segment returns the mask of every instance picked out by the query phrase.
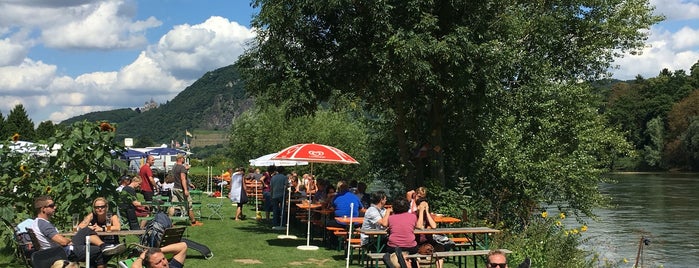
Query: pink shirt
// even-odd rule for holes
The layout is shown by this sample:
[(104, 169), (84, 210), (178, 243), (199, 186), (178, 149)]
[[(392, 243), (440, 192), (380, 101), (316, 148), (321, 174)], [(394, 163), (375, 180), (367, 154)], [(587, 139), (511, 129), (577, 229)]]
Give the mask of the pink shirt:
[(415, 239), (414, 231), (416, 224), (417, 218), (416, 214), (407, 212), (398, 214), (390, 215), (388, 219), (388, 226), (390, 234), (388, 238), (387, 245), (391, 247), (396, 247), (409, 248), (417, 246), (417, 243)]

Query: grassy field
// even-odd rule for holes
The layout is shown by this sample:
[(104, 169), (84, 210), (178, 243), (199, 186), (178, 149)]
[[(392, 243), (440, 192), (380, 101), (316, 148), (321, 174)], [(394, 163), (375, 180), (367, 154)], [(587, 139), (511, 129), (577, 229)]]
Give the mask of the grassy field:
[[(306, 244), (306, 226), (298, 223), (292, 223), (291, 233), (299, 238), (295, 240), (285, 240), (276, 238), (281, 234), (285, 234), (285, 231), (274, 231), (268, 223), (255, 221), (254, 205), (246, 205), (244, 209), (247, 220), (237, 221), (232, 220), (235, 208), (228, 199), (220, 199), (209, 197), (203, 197), (203, 203), (223, 202), (222, 214), (225, 218), (222, 220), (205, 218), (212, 213), (203, 205), (204, 225), (196, 227), (189, 227), (185, 234), (189, 239), (206, 245), (214, 252), (214, 258), (207, 260), (197, 251), (189, 250), (185, 267), (214, 267), (218, 268), (229, 267), (345, 267), (346, 252), (328, 249), (322, 246), (320, 237), (314, 240), (310, 244), (320, 246), (320, 250), (312, 251), (297, 250), (297, 246)], [(7, 254), (0, 256), (0, 267), (24, 267), (20, 262)], [(129, 237), (127, 242), (135, 242), (137, 237)], [(444, 267), (458, 267), (454, 264), (449, 263)], [(355, 258), (352, 267), (359, 267)], [(117, 267), (114, 262), (109, 267)], [(468, 263), (473, 266), (472, 258)], [(483, 267), (481, 262), (479, 267)]]

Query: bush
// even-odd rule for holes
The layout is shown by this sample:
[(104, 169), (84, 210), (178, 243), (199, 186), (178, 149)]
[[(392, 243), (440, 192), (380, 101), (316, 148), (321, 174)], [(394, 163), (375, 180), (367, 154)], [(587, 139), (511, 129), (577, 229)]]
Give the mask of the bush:
[(549, 217), (548, 212), (543, 212), (539, 215), (533, 215), (531, 223), (523, 230), (517, 233), (513, 233), (512, 230), (504, 230), (494, 241), (493, 246), (496, 248), (505, 248), (513, 251), (513, 253), (508, 255), (508, 259), (511, 264), (516, 264), (522, 261), (527, 257), (531, 258), (532, 262), (538, 267), (592, 267), (592, 261), (586, 258), (592, 254), (578, 248), (583, 243), (581, 233), (587, 231), (586, 225), (576, 228), (566, 228), (561, 221), (565, 218), (565, 214), (562, 213), (558, 215)]

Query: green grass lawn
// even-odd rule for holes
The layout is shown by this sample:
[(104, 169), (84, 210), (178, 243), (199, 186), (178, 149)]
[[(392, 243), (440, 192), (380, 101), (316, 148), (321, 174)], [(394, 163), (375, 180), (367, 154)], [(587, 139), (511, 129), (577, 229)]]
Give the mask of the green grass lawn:
[[(223, 201), (222, 220), (205, 218), (212, 214), (205, 205), (202, 209), (204, 217), (204, 226), (189, 227), (185, 234), (189, 239), (206, 245), (214, 252), (214, 258), (206, 260), (199, 252), (189, 249), (185, 267), (214, 267), (218, 268), (233, 267), (345, 267), (346, 252), (323, 248), (321, 239), (317, 238), (310, 243), (320, 246), (320, 250), (312, 251), (297, 250), (297, 246), (306, 244), (306, 226), (298, 223), (292, 223), (291, 233), (299, 238), (295, 240), (284, 240), (276, 237), (287, 232), (271, 230), (271, 224), (256, 221), (254, 206), (249, 204), (245, 206), (244, 211), (248, 219), (241, 221), (232, 220), (235, 208), (228, 199), (220, 199), (208, 197), (204, 197), (202, 202), (206, 203)], [(19, 260), (15, 260), (8, 252), (0, 257), (0, 267), (23, 267)], [(137, 237), (129, 237), (127, 242), (135, 242)], [(351, 266), (359, 267), (356, 258)], [(457, 267), (456, 265), (449, 263), (444, 267)], [(473, 260), (469, 259), (469, 264), (473, 265)], [(117, 267), (113, 263), (110, 267)], [(480, 267), (484, 267), (481, 262)]]

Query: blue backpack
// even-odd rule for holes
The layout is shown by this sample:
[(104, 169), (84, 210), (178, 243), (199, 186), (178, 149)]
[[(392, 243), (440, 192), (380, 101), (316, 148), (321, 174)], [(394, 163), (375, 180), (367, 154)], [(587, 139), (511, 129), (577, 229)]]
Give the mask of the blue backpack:
[(166, 213), (162, 212), (159, 212), (155, 214), (154, 218), (147, 223), (145, 227), (145, 233), (141, 236), (140, 240), (140, 244), (144, 246), (151, 247), (159, 247), (163, 235), (168, 228), (172, 227), (172, 221)]

